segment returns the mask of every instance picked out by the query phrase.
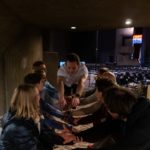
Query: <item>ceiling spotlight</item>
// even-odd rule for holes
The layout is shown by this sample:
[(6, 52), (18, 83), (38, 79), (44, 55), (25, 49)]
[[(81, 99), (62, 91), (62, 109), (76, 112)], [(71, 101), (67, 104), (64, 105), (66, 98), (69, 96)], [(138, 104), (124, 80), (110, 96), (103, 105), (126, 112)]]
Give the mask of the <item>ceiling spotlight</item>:
[(78, 27), (75, 26), (71, 26), (71, 29), (74, 30)]
[(127, 25), (131, 25), (132, 23), (132, 19), (126, 19), (125, 24)]

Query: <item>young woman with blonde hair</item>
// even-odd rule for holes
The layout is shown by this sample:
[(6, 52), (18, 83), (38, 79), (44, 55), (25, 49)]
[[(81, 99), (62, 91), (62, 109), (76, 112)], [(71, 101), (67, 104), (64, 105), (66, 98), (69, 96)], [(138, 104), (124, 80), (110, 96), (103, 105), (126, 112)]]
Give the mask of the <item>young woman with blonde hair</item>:
[(40, 116), (39, 101), (40, 99), (38, 89), (31, 85), (25, 84), (21, 84), (23, 85), (20, 85), (15, 89), (11, 100), (9, 112), (7, 114), (6, 119), (3, 126), (2, 134), (0, 140), (0, 149), (3, 150), (7, 150), (11, 149), (18, 150), (25, 150), (29, 149), (38, 150), (44, 149), (42, 144), (39, 140), (40, 130)]

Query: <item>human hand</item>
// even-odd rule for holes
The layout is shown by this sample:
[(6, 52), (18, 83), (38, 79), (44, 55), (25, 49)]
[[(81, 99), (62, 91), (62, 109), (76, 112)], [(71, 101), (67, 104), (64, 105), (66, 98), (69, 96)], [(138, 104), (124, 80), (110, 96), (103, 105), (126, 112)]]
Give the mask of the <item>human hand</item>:
[(75, 107), (80, 104), (80, 100), (79, 97), (73, 97), (72, 100), (72, 107)]
[(59, 102), (60, 108), (64, 108), (67, 103), (65, 98), (64, 97), (60, 97), (59, 100)]
[(81, 139), (77, 136), (76, 136), (73, 134), (68, 132), (66, 133), (61, 133), (60, 135), (64, 140), (63, 144), (67, 144), (72, 142), (75, 143), (82, 141), (82, 139)]
[(56, 133), (64, 139), (63, 145), (64, 144), (66, 144), (71, 142), (75, 143), (81, 141), (81, 139), (80, 139), (71, 132), (73, 131), (71, 131), (67, 128), (64, 126), (64, 129)]
[(78, 125), (78, 123), (81, 118), (74, 118), (73, 123), (74, 125)]

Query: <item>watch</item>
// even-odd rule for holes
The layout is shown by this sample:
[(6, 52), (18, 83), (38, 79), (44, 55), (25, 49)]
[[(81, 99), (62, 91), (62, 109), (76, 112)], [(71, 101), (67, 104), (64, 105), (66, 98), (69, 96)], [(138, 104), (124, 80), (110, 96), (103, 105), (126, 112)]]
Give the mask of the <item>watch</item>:
[(80, 98), (80, 94), (76, 93), (75, 96), (79, 98)]

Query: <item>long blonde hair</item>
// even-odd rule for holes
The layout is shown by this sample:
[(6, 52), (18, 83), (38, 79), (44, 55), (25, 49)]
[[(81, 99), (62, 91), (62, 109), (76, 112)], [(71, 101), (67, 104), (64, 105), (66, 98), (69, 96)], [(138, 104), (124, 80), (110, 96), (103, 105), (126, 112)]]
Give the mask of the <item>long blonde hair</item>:
[(21, 84), (23, 85), (19, 85), (15, 90), (12, 96), (10, 107), (11, 111), (15, 112), (14, 117), (19, 118), (31, 119), (36, 120), (38, 116), (39, 118), (40, 113), (39, 102), (37, 100), (37, 95), (38, 97), (36, 90), (37, 90), (33, 85), (25, 84)]

